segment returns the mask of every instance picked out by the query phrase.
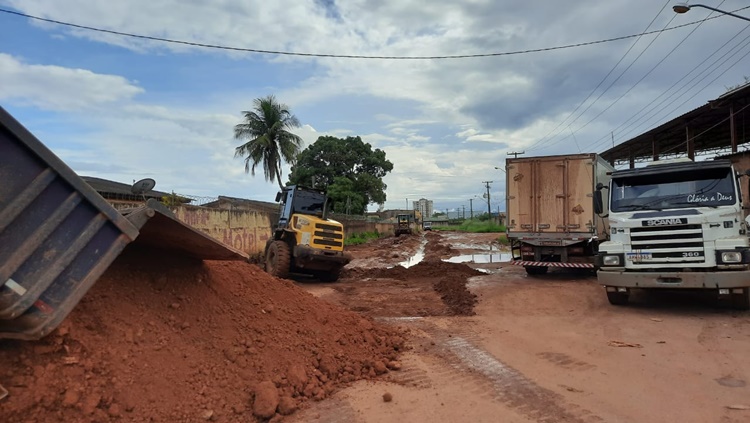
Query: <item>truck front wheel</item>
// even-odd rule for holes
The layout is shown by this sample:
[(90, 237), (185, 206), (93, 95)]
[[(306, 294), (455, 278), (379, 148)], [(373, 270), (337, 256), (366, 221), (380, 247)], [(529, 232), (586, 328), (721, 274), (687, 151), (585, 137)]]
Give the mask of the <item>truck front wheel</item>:
[(287, 278), (290, 270), (290, 250), (288, 245), (283, 241), (276, 240), (271, 243), (267, 249), (265, 267), (266, 272), (274, 276), (281, 278)]
[(607, 291), (607, 297), (610, 304), (615, 305), (627, 305), (629, 301), (629, 292), (613, 292)]
[(750, 310), (750, 288), (742, 288), (742, 293), (733, 293), (731, 301), (732, 301), (732, 307), (737, 310)]

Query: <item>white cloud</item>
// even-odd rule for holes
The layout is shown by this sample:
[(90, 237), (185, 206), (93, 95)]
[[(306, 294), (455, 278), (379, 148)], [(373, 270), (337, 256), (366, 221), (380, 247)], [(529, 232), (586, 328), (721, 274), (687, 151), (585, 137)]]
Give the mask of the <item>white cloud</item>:
[(75, 110), (93, 109), (124, 100), (128, 100), (144, 91), (139, 87), (120, 76), (96, 74), (88, 70), (67, 68), (49, 65), (28, 64), (8, 54), (0, 53), (0, 99), (5, 101), (14, 100), (46, 110), (68, 111)]

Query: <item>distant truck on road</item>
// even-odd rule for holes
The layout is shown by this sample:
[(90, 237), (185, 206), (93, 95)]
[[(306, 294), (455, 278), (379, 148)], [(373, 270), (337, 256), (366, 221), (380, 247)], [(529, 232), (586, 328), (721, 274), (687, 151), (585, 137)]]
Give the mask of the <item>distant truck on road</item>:
[(580, 268), (594, 269), (596, 256), (600, 243), (608, 238), (609, 231), (606, 216), (608, 209), (608, 202), (594, 195), (598, 184), (608, 185), (613, 167), (598, 155), (592, 153), (582, 154), (510, 158), (506, 159), (506, 174), (507, 236), (511, 244), (513, 264), (523, 266), (529, 275), (545, 274), (549, 267)]
[(615, 305), (627, 304), (632, 289), (691, 289), (714, 290), (721, 297), (730, 298), (735, 309), (750, 309), (750, 244), (748, 238), (747, 212), (741, 202), (740, 175), (730, 161), (718, 160), (695, 162), (684, 158), (682, 161), (662, 161), (640, 168), (617, 171), (612, 174), (611, 184), (601, 189), (599, 196), (609, 197), (610, 208), (609, 217), (611, 236), (609, 241), (600, 244), (598, 258), (599, 267), (598, 280), (605, 288), (609, 302)]

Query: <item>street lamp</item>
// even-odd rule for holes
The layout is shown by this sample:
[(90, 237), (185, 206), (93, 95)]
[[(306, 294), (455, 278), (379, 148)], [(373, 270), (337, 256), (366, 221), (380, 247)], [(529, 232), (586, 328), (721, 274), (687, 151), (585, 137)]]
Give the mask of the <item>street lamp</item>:
[(673, 11), (679, 14), (683, 14), (695, 7), (699, 7), (703, 8), (724, 14), (745, 20), (750, 22), (750, 18), (745, 17), (738, 15), (725, 11), (704, 5), (700, 4), (692, 4), (688, 5), (687, 3), (681, 3), (673, 6)]

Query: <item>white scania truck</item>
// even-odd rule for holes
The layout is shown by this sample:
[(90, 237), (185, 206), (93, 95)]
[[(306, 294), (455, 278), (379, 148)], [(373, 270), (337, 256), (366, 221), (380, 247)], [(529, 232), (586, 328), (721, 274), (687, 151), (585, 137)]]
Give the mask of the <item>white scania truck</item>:
[(612, 172), (609, 187), (600, 186), (596, 196), (609, 195), (610, 240), (600, 244), (597, 258), (599, 283), (605, 287), (609, 302), (615, 305), (627, 304), (632, 289), (694, 289), (713, 290), (720, 296), (731, 298), (734, 308), (750, 309), (750, 246), (747, 230), (746, 214), (741, 201), (740, 176), (728, 160), (694, 162), (688, 159), (678, 159), (670, 162), (655, 162), (646, 167)]

